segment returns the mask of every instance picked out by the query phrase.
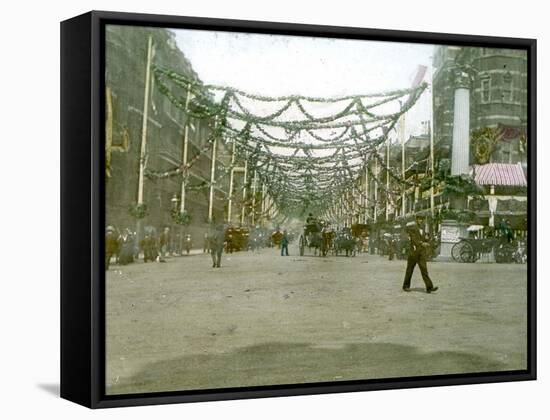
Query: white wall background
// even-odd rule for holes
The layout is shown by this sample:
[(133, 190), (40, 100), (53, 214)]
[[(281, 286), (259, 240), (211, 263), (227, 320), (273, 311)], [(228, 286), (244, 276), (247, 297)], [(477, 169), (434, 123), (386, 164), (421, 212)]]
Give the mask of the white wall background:
[(544, 217), (550, 210), (547, 183), (550, 179), (543, 166), (549, 156), (548, 104), (550, 31), (544, 2), (530, 0), (507, 2), (501, 0), (448, 2), (423, 0), (302, 2), (295, 0), (233, 1), (104, 0), (55, 3), (19, 0), (3, 2), (0, 44), (0, 104), (2, 108), (0, 138), (0, 209), (2, 264), (0, 271), (0, 390), (0, 417), (7, 419), (30, 418), (80, 419), (93, 418), (141, 419), (160, 418), (198, 419), (389, 418), (423, 419), (544, 418), (548, 415), (549, 368), (548, 289), (546, 282), (549, 271), (544, 259), (549, 248), (539, 240), (538, 312), (539, 326), (539, 381), (531, 382), (267, 399), (91, 411), (57, 398), (59, 378), (59, 125), (59, 21), (92, 9), (290, 22), (410, 30), (538, 38), (539, 196), (539, 238), (550, 238), (550, 228)]

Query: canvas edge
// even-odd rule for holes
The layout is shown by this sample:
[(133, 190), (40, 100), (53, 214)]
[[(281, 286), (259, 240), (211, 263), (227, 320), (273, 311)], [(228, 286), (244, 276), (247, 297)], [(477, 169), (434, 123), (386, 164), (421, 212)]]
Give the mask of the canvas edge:
[[(61, 60), (61, 247), (62, 248), (61, 397), (97, 408), (536, 380), (536, 39), (465, 35), (96, 11), (62, 22)], [(527, 371), (386, 380), (360, 383), (300, 384), (262, 388), (104, 396), (104, 302), (102, 280), (102, 224), (104, 216), (101, 206), (104, 205), (102, 147), (102, 28), (107, 23), (340, 37), (404, 42), (521, 48), (529, 51), (529, 227), (530, 231), (529, 281), (528, 281), (528, 346), (529, 346)], [(67, 151), (69, 138), (85, 126), (86, 134), (78, 140), (88, 151), (84, 156)], [(83, 237), (77, 237), (80, 247), (73, 247), (72, 236), (68, 232), (84, 217), (91, 229)], [(81, 62), (62, 49), (69, 43), (79, 43), (88, 53), (88, 61)], [(76, 71), (89, 72), (89, 79), (78, 86), (81, 96), (67, 90), (74, 81), (70, 73)], [(75, 214), (70, 206), (71, 193), (87, 191), (88, 206), (79, 206)], [(84, 102), (86, 106), (77, 113), (76, 120), (69, 121), (70, 104)], [(84, 25), (89, 33), (74, 38), (75, 26)], [(89, 258), (89, 263), (77, 266), (73, 258)], [(77, 293), (73, 281), (88, 291), (86, 293)], [(81, 178), (82, 167), (90, 166), (90, 173)], [(79, 161), (80, 172), (74, 172), (75, 162)], [(79, 250), (88, 252), (86, 257)], [(76, 378), (75, 371), (82, 373)]]

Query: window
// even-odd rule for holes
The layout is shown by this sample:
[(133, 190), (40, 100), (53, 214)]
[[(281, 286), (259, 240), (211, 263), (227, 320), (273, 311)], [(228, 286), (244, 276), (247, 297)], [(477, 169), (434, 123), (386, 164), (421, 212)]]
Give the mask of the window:
[(513, 80), (512, 75), (508, 72), (503, 76), (502, 97), (502, 102), (508, 102), (508, 103), (513, 101), (513, 93), (512, 86)]
[(489, 76), (485, 76), (481, 81), (481, 102), (484, 103), (488, 103), (490, 100), (490, 85), (491, 85)]

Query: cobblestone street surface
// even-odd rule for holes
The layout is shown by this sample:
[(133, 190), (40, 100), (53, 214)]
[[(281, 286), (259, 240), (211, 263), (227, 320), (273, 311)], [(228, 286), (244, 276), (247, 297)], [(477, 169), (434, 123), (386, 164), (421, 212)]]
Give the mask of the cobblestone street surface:
[(439, 291), (427, 295), (417, 267), (409, 294), (401, 290), (406, 262), (364, 254), (355, 257), (329, 256), (325, 258), (308, 255), (299, 258), (296, 245), (290, 245), (290, 257), (280, 257), (277, 249), (223, 254), (222, 268), (212, 269), (210, 256), (196, 251), (194, 255), (168, 258), (166, 263), (137, 263), (125, 266), (112, 265), (106, 276), (106, 316), (107, 394), (114, 394), (298, 383), (525, 369), (527, 357), (526, 264), (490, 264), (428, 263), (430, 274)]

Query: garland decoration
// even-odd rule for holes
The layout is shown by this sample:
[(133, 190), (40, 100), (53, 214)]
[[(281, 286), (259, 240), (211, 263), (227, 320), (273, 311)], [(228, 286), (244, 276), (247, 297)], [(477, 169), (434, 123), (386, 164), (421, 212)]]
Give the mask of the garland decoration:
[[(231, 87), (203, 83), (173, 70), (153, 65), (155, 88), (189, 117), (216, 122), (203, 148), (188, 162), (165, 172), (146, 171), (149, 178), (167, 178), (175, 176), (187, 176), (191, 167), (212, 148), (215, 139), (235, 142), (235, 161), (248, 160), (249, 169), (256, 171), (259, 180), (264, 184), (280, 211), (286, 214), (303, 214), (306, 208), (314, 208), (319, 212), (330, 208), (340, 195), (367, 170), (381, 188), (381, 194), (393, 201), (406, 189), (413, 185), (387, 167), (379, 153), (401, 116), (415, 104), (427, 87), (426, 82), (410, 88), (379, 93), (323, 98), (300, 95), (272, 96), (254, 94)], [(193, 185), (186, 184), (186, 188), (199, 190), (211, 187), (210, 180)], [(388, 191), (383, 188), (382, 176), (391, 178), (396, 187)], [(231, 173), (233, 164), (223, 168), (214, 183)], [(384, 170), (372, 175), (369, 163), (375, 161)], [(188, 92), (193, 96), (189, 102), (181, 92)]]
[(186, 226), (190, 224), (191, 220), (191, 216), (187, 211), (181, 212), (177, 208), (176, 210), (175, 208), (171, 210), (171, 216), (174, 223), (179, 225)]
[(139, 204), (137, 203), (133, 205), (130, 205), (129, 209), (128, 209), (130, 214), (135, 218), (139, 220), (145, 218), (148, 214), (148, 209), (146, 203), (143, 203)]

